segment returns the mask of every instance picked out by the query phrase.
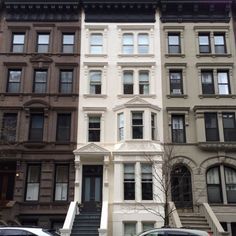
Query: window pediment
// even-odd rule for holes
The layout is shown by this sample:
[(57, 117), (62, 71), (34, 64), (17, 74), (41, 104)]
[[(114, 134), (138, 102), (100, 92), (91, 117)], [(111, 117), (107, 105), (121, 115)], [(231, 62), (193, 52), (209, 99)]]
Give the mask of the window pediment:
[(30, 58), (30, 62), (35, 63), (42, 63), (49, 64), (53, 62), (53, 61), (50, 57), (43, 55), (36, 55), (38, 56), (34, 56)]
[(91, 143), (78, 149), (74, 151), (74, 154), (77, 155), (95, 154), (108, 155), (110, 154), (110, 151), (99, 146), (93, 143)]

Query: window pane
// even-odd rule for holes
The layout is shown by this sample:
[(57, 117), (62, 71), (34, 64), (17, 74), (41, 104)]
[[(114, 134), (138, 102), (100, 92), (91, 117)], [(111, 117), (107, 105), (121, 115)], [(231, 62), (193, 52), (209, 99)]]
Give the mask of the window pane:
[(199, 35), (199, 52), (202, 53), (210, 53), (211, 49), (210, 51), (210, 45), (209, 34), (205, 35)]
[(235, 114), (233, 113), (224, 113), (222, 114), (223, 118), (223, 122), (224, 136), (224, 140), (227, 141), (236, 141), (236, 131)]
[(205, 121), (206, 137), (206, 141), (219, 141), (218, 127), (218, 123), (217, 114), (215, 113), (205, 113)]
[(91, 34), (90, 39), (90, 53), (99, 54), (103, 52), (103, 35), (101, 34)]
[(55, 200), (61, 201), (66, 200), (67, 200), (68, 184), (68, 166), (56, 166), (56, 178), (55, 195)]
[(141, 167), (142, 183), (142, 200), (152, 200), (153, 198), (153, 190), (152, 173), (152, 165), (150, 164), (142, 164)]
[(124, 54), (132, 54), (134, 49), (133, 34), (124, 34), (123, 37), (123, 48), (122, 50)]
[(124, 236), (132, 236), (136, 235), (136, 223), (124, 223)]
[(138, 53), (148, 53), (149, 51), (149, 39), (148, 34), (139, 34), (138, 37)]
[(219, 94), (228, 94), (230, 93), (230, 89), (228, 77), (228, 72), (217, 72), (218, 82), (218, 86)]
[(154, 223), (150, 222), (144, 222), (142, 223), (143, 227), (143, 231), (144, 231), (154, 228)]
[(20, 86), (21, 74), (21, 70), (10, 70), (9, 73), (8, 83), (7, 88), (7, 92), (12, 93), (19, 93), (20, 91)]
[(63, 37), (63, 44), (74, 44), (74, 34), (68, 35), (70, 34), (64, 34)]
[(72, 87), (73, 75), (73, 71), (71, 70), (68, 70), (64, 71), (60, 71), (60, 89), (59, 87), (60, 93), (71, 93), (72, 91)]
[(182, 84), (182, 72), (180, 71), (170, 71), (170, 90), (171, 94), (181, 94), (183, 93)]
[(125, 114), (121, 113), (119, 114), (118, 115), (118, 140), (123, 140), (124, 138), (124, 115)]
[(169, 45), (179, 45), (180, 44), (179, 35), (169, 35), (168, 38)]
[(26, 200), (31, 201), (37, 201), (38, 199), (39, 191), (40, 173), (40, 166), (36, 165), (33, 165), (28, 167), (27, 185), (26, 198)]
[(216, 93), (214, 91), (214, 89), (213, 75), (212, 71), (203, 71), (201, 72), (202, 88), (202, 93), (205, 94), (212, 94)]
[(92, 142), (92, 141), (96, 142), (100, 142), (100, 117), (92, 116), (90, 117), (89, 117), (88, 134), (88, 141)]
[(236, 203), (236, 170), (233, 169), (228, 167), (225, 167), (225, 173), (226, 187), (227, 197), (228, 203)]
[(182, 115), (173, 115), (172, 118), (172, 142), (181, 143), (187, 142), (186, 141), (185, 133), (185, 129), (184, 116)]
[(31, 114), (30, 119), (31, 119), (30, 122), (29, 139), (32, 141), (42, 141), (43, 137), (43, 126), (44, 121), (43, 116), (42, 114)]
[(124, 200), (134, 200), (135, 198), (135, 169), (134, 164), (125, 164), (124, 167)]
[(15, 113), (4, 113), (2, 123), (1, 138), (2, 140), (10, 142), (14, 142), (16, 140), (16, 136), (17, 118), (17, 114)]
[(13, 44), (24, 44), (24, 42), (25, 34), (14, 34), (13, 37)]
[(38, 44), (48, 44), (49, 42), (49, 34), (39, 34), (38, 37)]
[(57, 131), (56, 140), (59, 141), (66, 141), (64, 142), (70, 141), (71, 122), (71, 114), (58, 114), (57, 121)]

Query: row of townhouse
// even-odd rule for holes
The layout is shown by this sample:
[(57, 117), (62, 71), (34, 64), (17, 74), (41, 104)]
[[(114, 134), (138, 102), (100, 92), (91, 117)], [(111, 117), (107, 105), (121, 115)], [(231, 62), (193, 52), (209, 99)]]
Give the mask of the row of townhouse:
[[(236, 235), (236, 97), (235, 2), (231, 0), (213, 1), (152, 0), (144, 1), (111, 1), (99, 0), (41, 1), (37, 0), (29, 1), (6, 0), (1, 3), (0, 58), (0, 69), (1, 73), (0, 96), (1, 139), (0, 154), (0, 222), (4, 224), (36, 225), (53, 229), (63, 228), (62, 233), (69, 235), (71, 228), (64, 224), (65, 218), (73, 220), (72, 209), (78, 205), (82, 214), (102, 213), (99, 235), (133, 235), (152, 226), (161, 227), (164, 221), (159, 215), (164, 215), (162, 186), (155, 177), (155, 172), (161, 173), (161, 166), (167, 155), (164, 146), (172, 150), (170, 180), (172, 186), (168, 201), (174, 202), (180, 217), (202, 214), (212, 220), (212, 215), (221, 223), (216, 230), (228, 231), (231, 236)], [(149, 209), (155, 210), (155, 215)]]

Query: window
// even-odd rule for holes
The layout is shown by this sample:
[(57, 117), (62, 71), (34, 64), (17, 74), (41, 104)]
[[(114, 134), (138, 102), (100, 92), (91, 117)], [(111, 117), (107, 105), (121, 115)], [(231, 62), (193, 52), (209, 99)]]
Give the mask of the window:
[(48, 33), (38, 33), (37, 44), (37, 52), (40, 53), (48, 53), (49, 49), (49, 40), (50, 34)]
[(10, 142), (14, 142), (16, 140), (16, 136), (17, 118), (17, 114), (15, 113), (4, 113), (3, 115), (2, 126), (1, 135), (1, 139), (4, 141)]
[(95, 54), (101, 54), (103, 51), (103, 35), (101, 34), (95, 33), (97, 34), (93, 33), (95, 34), (91, 34), (90, 37), (90, 53)]
[(124, 113), (120, 113), (119, 115), (118, 113), (118, 139), (119, 141), (124, 140)]
[[(227, 199), (224, 199), (225, 202), (230, 203), (236, 203), (236, 170), (230, 167), (221, 165), (223, 166), (217, 166), (210, 168), (207, 172), (207, 185), (208, 199), (209, 203), (223, 203), (223, 200), (224, 196), (221, 192), (226, 191), (225, 195), (226, 195)], [(222, 183), (221, 180), (225, 180)]]
[(139, 71), (139, 94), (145, 94), (145, 95), (149, 94), (149, 72), (147, 71)]
[(143, 231), (150, 230), (150, 229), (154, 228), (154, 223), (152, 222), (142, 222), (142, 225)]
[(157, 138), (157, 129), (156, 118), (156, 114), (155, 113), (151, 113), (151, 136), (152, 140), (156, 140)]
[(198, 40), (199, 38), (199, 52), (202, 53), (211, 53), (210, 41), (210, 37), (209, 33), (199, 33)]
[(123, 38), (122, 45), (123, 43), (122, 50), (123, 54), (133, 54), (134, 52), (134, 38), (133, 34), (127, 33), (125, 34), (123, 34)]
[(64, 165), (57, 165), (56, 168), (55, 185), (55, 195), (54, 197), (55, 201), (65, 201), (67, 200), (68, 190), (68, 176), (69, 172), (68, 170), (68, 166)]
[(101, 130), (99, 129), (101, 129), (100, 124), (101, 126), (100, 121), (100, 116), (90, 116), (89, 119), (88, 136), (88, 141), (91, 142), (100, 142), (100, 134)]
[(225, 35), (223, 32), (223, 34), (221, 33), (215, 33), (214, 36), (214, 41), (215, 53), (218, 54), (222, 54), (226, 53)]
[(135, 168), (134, 164), (124, 164), (124, 200), (135, 200)]
[(217, 113), (206, 113), (204, 114), (205, 120), (205, 127), (206, 137), (206, 141), (219, 141), (218, 124)]
[(138, 53), (142, 54), (146, 54), (149, 53), (149, 38), (148, 34), (138, 34)]
[(60, 79), (59, 92), (64, 94), (68, 94), (72, 92), (73, 78), (73, 70), (60, 70)]
[(74, 51), (74, 37), (75, 35), (71, 33), (63, 33), (62, 49), (62, 52), (65, 53), (73, 53)]
[(168, 53), (171, 54), (176, 54), (181, 53), (180, 37), (180, 34), (178, 33), (169, 33), (168, 36)]
[(30, 115), (30, 123), (29, 136), (29, 140), (32, 141), (42, 141), (43, 139), (43, 135), (44, 121), (44, 117), (42, 113), (35, 113)]
[(152, 173), (152, 165), (150, 164), (142, 164), (141, 167), (141, 177), (142, 195), (142, 200), (152, 200), (153, 198), (153, 190)]
[(133, 79), (133, 71), (124, 71), (123, 74), (123, 93), (126, 94), (133, 94), (133, 86), (134, 88)]
[(184, 143), (186, 142), (185, 127), (185, 119), (184, 115), (172, 115), (172, 142), (177, 143)]
[(95, 71), (91, 71), (89, 72), (90, 84), (90, 94), (101, 94), (101, 84), (102, 86), (101, 82), (102, 72), (98, 70), (93, 70)]
[(135, 139), (143, 139), (143, 113), (141, 112), (132, 112), (132, 138)]
[(38, 201), (39, 194), (40, 176), (40, 165), (29, 165), (28, 168), (27, 176), (26, 193), (26, 201)]
[(57, 129), (56, 140), (59, 141), (63, 141), (67, 142), (70, 141), (71, 122), (71, 114), (58, 114), (57, 119)]
[(228, 73), (227, 71), (217, 71), (217, 75), (218, 89), (219, 94), (225, 95), (230, 94), (230, 87)]
[(35, 70), (34, 82), (33, 87), (33, 92), (36, 93), (45, 93), (47, 89), (47, 71), (45, 70)]
[(12, 52), (16, 53), (20, 53), (24, 52), (25, 34), (26, 33), (13, 33), (12, 49)]
[(205, 94), (214, 94), (215, 92), (214, 88), (213, 71), (201, 71), (201, 75), (202, 89), (202, 93)]
[(223, 113), (222, 115), (223, 121), (224, 137), (224, 141), (236, 141), (236, 131), (235, 114), (233, 113)]
[(128, 223), (124, 223), (124, 236), (132, 236), (136, 235), (136, 223), (130, 222)]
[(10, 93), (19, 93), (20, 91), (20, 87), (21, 77), (22, 71), (19, 69), (11, 69), (8, 71), (8, 75), (7, 92)]
[(182, 75), (182, 71), (180, 71), (170, 70), (169, 74), (170, 78), (170, 90), (171, 94), (176, 95), (183, 94), (183, 86)]

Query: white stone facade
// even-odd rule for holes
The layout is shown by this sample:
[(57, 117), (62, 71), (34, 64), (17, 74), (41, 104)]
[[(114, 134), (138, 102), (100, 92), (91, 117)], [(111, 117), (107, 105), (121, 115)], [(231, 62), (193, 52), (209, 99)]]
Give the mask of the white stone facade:
[[(75, 201), (82, 202), (83, 165), (103, 165), (103, 186), (102, 201), (109, 201), (109, 212), (108, 235), (118, 236), (124, 234), (124, 223), (130, 222), (135, 224), (137, 233), (143, 230), (143, 223), (151, 223), (157, 227), (163, 226), (163, 219), (148, 212), (143, 206), (155, 208), (162, 214), (163, 210), (161, 203), (161, 195), (157, 187), (153, 187), (154, 193), (160, 196), (160, 200), (142, 200), (141, 193), (141, 165), (148, 162), (148, 156), (161, 163), (163, 151), (160, 144), (163, 140), (161, 66), (159, 13), (156, 13), (156, 23), (85, 23), (84, 12), (82, 16), (81, 36), (80, 87), (79, 92), (80, 96), (79, 100), (78, 143), (75, 153), (76, 176), (75, 185)], [(134, 164), (135, 174), (135, 198), (131, 200), (124, 200), (124, 163)], [(93, 121), (100, 127), (96, 130), (100, 136), (98, 142), (90, 141), (89, 134), (90, 126)], [(132, 87), (132, 94), (124, 94), (124, 76), (126, 72), (132, 74), (133, 83), (127, 86), (128, 90)], [(135, 138), (133, 133), (135, 114), (139, 117), (141, 137)], [(125, 45), (129, 51), (132, 47), (133, 52), (128, 54), (123, 52)], [(133, 42), (125, 42), (124, 35), (132, 38)], [(140, 79), (143, 74), (144, 80)]]

